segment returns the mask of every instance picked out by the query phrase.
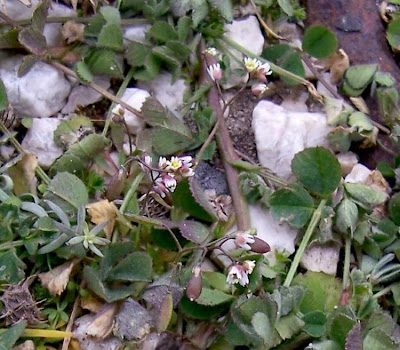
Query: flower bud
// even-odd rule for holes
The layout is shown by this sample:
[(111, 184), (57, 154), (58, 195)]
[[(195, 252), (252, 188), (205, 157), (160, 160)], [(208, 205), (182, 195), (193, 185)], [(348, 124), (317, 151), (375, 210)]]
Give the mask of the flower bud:
[(263, 240), (257, 237), (254, 237), (254, 243), (250, 243), (248, 244), (250, 247), (252, 252), (262, 254), (266, 253), (270, 251), (270, 247), (268, 243), (267, 243)]
[(258, 97), (259, 96), (263, 94), (267, 89), (267, 85), (262, 83), (260, 83), (252, 85), (251, 90), (254, 95)]
[(193, 268), (191, 277), (187, 285), (186, 290), (186, 295), (191, 301), (195, 300), (200, 296), (202, 289), (202, 280), (201, 267), (197, 266)]

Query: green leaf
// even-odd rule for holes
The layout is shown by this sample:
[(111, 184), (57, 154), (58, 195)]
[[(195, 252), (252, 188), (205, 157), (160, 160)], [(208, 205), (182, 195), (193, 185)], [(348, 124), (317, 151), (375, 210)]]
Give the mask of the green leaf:
[(349, 228), (352, 236), (358, 221), (358, 209), (356, 204), (351, 200), (345, 197), (340, 204), (337, 210), (336, 217), (336, 225), (341, 233), (346, 233)]
[[(91, 38), (97, 38), (97, 37), (100, 32), (102, 27), (106, 24), (106, 20), (105, 19), (101, 14), (102, 13), (97, 13), (97, 14), (91, 17), (88, 24), (85, 26), (84, 33), (86, 37)], [(102, 9), (104, 8), (103, 6)]]
[(292, 171), (296, 176), (299, 182), (307, 189), (313, 193), (325, 198), (329, 196), (338, 186), (341, 180), (341, 167), (336, 157), (328, 150), (322, 147), (314, 147), (312, 148), (308, 148), (303, 151), (296, 154), (291, 164)]
[(8, 350), (12, 348), (20, 337), (27, 326), (27, 322), (25, 320), (21, 320), (21, 321), (7, 329), (3, 332), (0, 335), (0, 350)]
[(41, 59), (37, 56), (32, 54), (33, 55), (28, 55), (24, 56), (20, 65), (18, 69), (18, 77), (21, 77), (28, 73), (29, 71), (35, 63), (39, 61)]
[(177, 24), (177, 32), (179, 41), (184, 42), (186, 39), (189, 33), (190, 27), (191, 29), (192, 22), (191, 18), (186, 16), (182, 16), (184, 17), (180, 17)]
[(6, 89), (3, 82), (0, 77), (0, 112), (4, 110), (8, 107), (8, 101)]
[(303, 328), (304, 331), (313, 337), (320, 337), (324, 335), (326, 331), (325, 325), (327, 320), (325, 313), (321, 311), (313, 311), (315, 312), (310, 312), (305, 315), (304, 314), (303, 321), (305, 322), (305, 326)]
[(0, 49), (12, 49), (21, 48), (21, 45), (18, 40), (19, 29), (17, 28), (12, 28), (12, 29), (0, 33)]
[(384, 350), (395, 350), (399, 349), (399, 345), (398, 343), (396, 344), (390, 336), (382, 330), (378, 328), (374, 328), (376, 329), (373, 329), (369, 332), (368, 333), (364, 339), (363, 344), (363, 350), (377, 350), (375, 349)]
[(389, 213), (391, 218), (395, 224), (400, 226), (400, 193), (395, 193), (397, 194), (393, 195), (389, 202)]
[(361, 96), (365, 88), (357, 89), (353, 88), (346, 80), (344, 80), (342, 85), (341, 88), (342, 91), (345, 95), (355, 97)]
[(74, 70), (80, 82), (87, 84), (93, 81), (93, 75), (90, 70), (87, 64), (83, 61), (80, 61), (76, 63), (74, 67)]
[(215, 306), (231, 302), (234, 300), (234, 297), (221, 291), (217, 290), (215, 290), (203, 287), (200, 296), (194, 301), (197, 303), (206, 306)]
[[(305, 70), (299, 53), (294, 49), (290, 46), (286, 44), (279, 44), (270, 46), (264, 49), (261, 56), (269, 61), (274, 63), (283, 68), (303, 78), (304, 78), (305, 74)], [(299, 83), (291, 79), (281, 75), (281, 79), (287, 83), (294, 85)]]
[[(158, 153), (158, 154), (169, 155), (177, 153), (178, 151), (182, 151), (188, 148), (192, 144), (193, 140), (192, 138), (186, 137), (186, 135), (175, 129), (171, 129), (158, 127), (154, 127), (152, 131), (152, 135), (153, 147), (154, 151)], [(172, 122), (169, 126), (173, 126)]]
[(177, 40), (178, 38), (177, 33), (176, 33), (174, 28), (168, 23), (164, 21), (156, 21), (151, 27), (148, 31), (149, 35), (153, 38), (160, 41), (167, 42), (170, 40)]
[(196, 28), (201, 24), (203, 20), (205, 20), (208, 14), (209, 10), (207, 2), (202, 0), (196, 0), (195, 5), (192, 12), (192, 16), (193, 26)]
[[(196, 180), (191, 180), (191, 185), (190, 187), (188, 179), (183, 179), (185, 180), (179, 182), (176, 189), (172, 194), (173, 202), (175, 207), (179, 208), (188, 213), (192, 216), (201, 220), (212, 222), (217, 220), (217, 217), (215, 211), (206, 198), (204, 192), (196, 182)], [(194, 196), (193, 191), (197, 193)]]
[(152, 273), (152, 260), (149, 254), (145, 252), (134, 252), (126, 257), (113, 268), (109, 272), (105, 277), (109, 280), (120, 280), (133, 282), (134, 281), (150, 281)]
[(346, 340), (347, 335), (356, 323), (355, 316), (350, 314), (349, 307), (345, 308), (346, 307), (338, 307), (331, 316), (328, 322), (328, 334), (330, 338), (334, 340), (338, 343), (344, 348)]
[(19, 42), (29, 51), (34, 54), (40, 56), (44, 56), (47, 51), (47, 45), (46, 40), (43, 34), (39, 31), (35, 29), (29, 28), (25, 28), (19, 33), (18, 38)]
[(327, 138), (331, 147), (336, 151), (343, 153), (345, 153), (350, 149), (351, 143), (351, 136), (350, 132), (348, 128), (344, 128), (339, 126), (328, 133)]
[(25, 263), (21, 260), (19, 258), (16, 254), (15, 249), (10, 249), (10, 250), (0, 253), (0, 281), (7, 284), (15, 284), (22, 280), (25, 276), (24, 270), (26, 267)]
[(290, 1), (291, 0), (278, 0), (278, 3), (280, 7), (283, 11), (284, 13), (290, 17), (292, 17), (294, 14), (294, 10), (292, 5)]
[(148, 45), (139, 42), (136, 42), (129, 44), (125, 56), (129, 64), (133, 67), (138, 67), (143, 66), (146, 58), (150, 53), (151, 51)]
[(214, 306), (207, 306), (197, 303), (197, 300), (192, 302), (185, 296), (183, 296), (180, 302), (180, 305), (183, 313), (192, 318), (196, 319), (207, 320), (216, 317), (229, 308), (230, 303), (225, 303)]
[(268, 317), (265, 313), (260, 312), (256, 312), (252, 317), (251, 322), (251, 324), (253, 327), (258, 336), (262, 338), (264, 343), (267, 343), (269, 339), (272, 329), (270, 321)]
[(384, 87), (392, 87), (395, 83), (395, 79), (391, 73), (390, 73), (378, 71), (375, 74), (374, 78), (376, 83)]
[(345, 183), (344, 186), (347, 192), (355, 199), (363, 204), (371, 206), (375, 206), (384, 203), (388, 197), (386, 193), (382, 191), (374, 189), (370, 186), (358, 183)]
[(98, 46), (101, 47), (110, 49), (116, 51), (123, 51), (123, 35), (122, 30), (120, 24), (114, 23), (106, 23), (102, 28), (99, 34), (98, 39)]
[(291, 338), (296, 334), (300, 332), (300, 331), (303, 327), (305, 323), (304, 321), (295, 314), (291, 312), (291, 314), (281, 317), (280, 317), (276, 323), (275, 327), (278, 332), (280, 336), (283, 340)]
[(85, 57), (85, 62), (88, 66), (90, 70), (93, 74), (101, 74), (119, 77), (123, 76), (122, 75), (122, 70), (119, 59), (118, 59), (117, 55), (114, 51), (104, 48), (99, 48), (91, 51), (87, 57)]
[(88, 193), (86, 188), (83, 182), (79, 178), (74, 175), (67, 172), (60, 172), (51, 180), (47, 190), (45, 194), (45, 198), (52, 201), (61, 208), (65, 211), (70, 211), (88, 203)]
[(166, 47), (166, 48), (170, 50), (171, 53), (181, 62), (188, 58), (192, 51), (188, 46), (181, 42), (176, 40), (171, 40), (167, 42)]
[(32, 19), (31, 24), (32, 22), (32, 28), (40, 32), (43, 32), (44, 27), (48, 13), (48, 12), (50, 5), (50, 1), (48, 0), (44, 0), (40, 2), (39, 3), (39, 4), (35, 9), (32, 15)]
[(322, 273), (312, 272), (310, 271), (305, 274), (298, 274), (295, 278), (293, 284), (296, 285), (301, 285), (307, 288), (307, 291), (300, 305), (300, 311), (304, 314), (315, 311), (322, 311), (329, 312), (338, 304), (342, 291), (341, 284), (334, 276), (330, 276)]
[(156, 321), (156, 326), (157, 332), (161, 333), (165, 331), (166, 331), (167, 328), (171, 320), (173, 308), (173, 302), (172, 293), (168, 291), (162, 303), (161, 304), (160, 311), (158, 317)]
[(320, 59), (329, 57), (337, 50), (338, 41), (334, 33), (325, 27), (321, 25), (315, 25), (310, 27), (306, 30), (303, 38), (302, 47), (304, 51), (315, 57)]
[(186, 221), (182, 221), (179, 225), (179, 229), (183, 237), (190, 241), (200, 244), (204, 242), (207, 237), (209, 236), (209, 232), (208, 228), (199, 222), (190, 220), (184, 220)]
[(104, 284), (97, 272), (93, 269), (90, 266), (86, 265), (83, 270), (83, 276), (87, 283), (89, 289), (93, 291), (97, 295), (109, 303), (124, 299), (132, 294), (135, 290), (135, 286), (131, 285), (125, 286), (126, 285), (121, 285), (111, 288)]
[(120, 13), (118, 9), (114, 7), (110, 6), (103, 6), (100, 8), (100, 12), (104, 19), (109, 23), (120, 24), (120, 19), (121, 21), (120, 14)]
[(233, 12), (231, 0), (209, 0), (210, 2), (211, 7), (216, 8), (219, 13), (225, 21), (230, 22), (234, 21), (233, 20), (233, 16), (232, 14)]
[(359, 65), (349, 67), (346, 71), (345, 76), (345, 81), (354, 89), (364, 89), (371, 83), (376, 72), (378, 68), (378, 64), (365, 64)]
[(314, 211), (314, 205), (313, 200), (306, 190), (299, 185), (295, 184), (291, 184), (288, 188), (283, 188), (278, 190), (273, 193), (270, 199), (270, 204), (273, 216), (279, 220), (286, 221), (293, 227), (300, 228), (306, 224)]
[(397, 51), (400, 50), (400, 19), (396, 19), (390, 22), (388, 26), (386, 35), (387, 39), (393, 50)]

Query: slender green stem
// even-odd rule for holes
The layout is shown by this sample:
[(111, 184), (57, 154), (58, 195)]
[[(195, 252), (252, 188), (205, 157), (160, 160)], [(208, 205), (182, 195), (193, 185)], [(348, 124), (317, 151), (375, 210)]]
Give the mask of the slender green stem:
[[(133, 76), (135, 69), (134, 67), (131, 67), (120, 87), (116, 95), (117, 98), (120, 98), (126, 89), (129, 83)], [(112, 115), (113, 115), (112, 111), (116, 104), (117, 103), (113, 102), (112, 103), (108, 111), (104, 128), (102, 134), (104, 136), (106, 135), (112, 119)]]
[(128, 205), (136, 191), (138, 187), (144, 176), (144, 173), (139, 173), (136, 177), (132, 183), (130, 188), (125, 196), (122, 204), (119, 211), (120, 211), (123, 215)]
[(390, 285), (386, 287), (372, 296), (374, 297), (372, 298), (377, 299), (384, 295), (390, 293), (392, 289), (392, 285)]
[(303, 238), (297, 251), (294, 258), (283, 286), (288, 287), (290, 286), (296, 272), (302, 256), (308, 244), (313, 232), (315, 228), (319, 222), (321, 217), (323, 207), (324, 207), (327, 201), (326, 199), (322, 199), (318, 207), (314, 212), (311, 219)]
[[(10, 143), (14, 146), (17, 151), (22, 154), (26, 153), (24, 149), (23, 149), (21, 145), (16, 138), (12, 135), (10, 133), (2, 121), (0, 121), (0, 129), (3, 133), (9, 137), (9, 139)], [(45, 184), (49, 184), (50, 183), (50, 179), (41, 167), (38, 165), (35, 170), (35, 172), (42, 180)]]
[(351, 245), (351, 238), (352, 237), (346, 236), (345, 241), (345, 256), (343, 270), (343, 290), (348, 290), (349, 286), (350, 266)]

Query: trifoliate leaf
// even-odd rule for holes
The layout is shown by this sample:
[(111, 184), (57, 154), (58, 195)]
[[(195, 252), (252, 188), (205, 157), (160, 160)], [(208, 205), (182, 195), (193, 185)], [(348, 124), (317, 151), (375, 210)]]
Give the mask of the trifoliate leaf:
[(364, 89), (370, 84), (373, 79), (374, 75), (378, 68), (378, 65), (374, 64), (364, 64), (362, 65), (352, 66), (348, 68), (345, 74), (345, 81), (354, 89)]
[(351, 200), (347, 198), (344, 198), (337, 209), (336, 224), (340, 232), (346, 233), (349, 228), (352, 236), (358, 220), (358, 209), (356, 204)]
[(110, 49), (116, 51), (123, 51), (123, 35), (122, 30), (120, 24), (114, 23), (106, 23), (102, 28), (99, 34), (98, 39), (98, 46), (101, 47)]
[(178, 38), (177, 33), (176, 33), (174, 28), (168, 23), (164, 21), (156, 21), (151, 27), (148, 31), (149, 35), (153, 38), (160, 41), (167, 42), (170, 40), (177, 40)]
[(367, 185), (362, 184), (358, 183), (345, 183), (345, 188), (348, 193), (355, 199), (363, 204), (367, 205), (374, 206), (384, 203), (388, 197), (386, 193), (375, 189)]
[(78, 78), (82, 83), (87, 84), (93, 81), (93, 75), (90, 70), (88, 66), (85, 62), (81, 61), (80, 61), (75, 64), (74, 70)]

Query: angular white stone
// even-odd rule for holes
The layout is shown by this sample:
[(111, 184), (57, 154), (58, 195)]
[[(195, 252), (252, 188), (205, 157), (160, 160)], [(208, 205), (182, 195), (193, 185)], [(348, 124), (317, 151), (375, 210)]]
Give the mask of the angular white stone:
[[(31, 19), (33, 12), (39, 3), (39, 0), (32, 0), (32, 6), (28, 7), (23, 4), (17, 0), (8, 0), (4, 1), (0, 1), (0, 11), (4, 12), (11, 18), (15, 20), (22, 20)], [(61, 45), (62, 41), (62, 36), (60, 32), (60, 29), (62, 25), (61, 23), (47, 23), (44, 27), (43, 33), (46, 38), (46, 41), (49, 46), (57, 46)], [(51, 2), (49, 10), (48, 18), (61, 16), (64, 17), (77, 15), (70, 7), (60, 4), (57, 2)]]
[(365, 183), (367, 179), (372, 172), (372, 171), (365, 166), (361, 164), (356, 164), (353, 168), (351, 172), (346, 176), (344, 181), (346, 182), (353, 183)]
[(183, 97), (187, 87), (186, 83), (183, 79), (179, 79), (172, 84), (172, 74), (165, 72), (158, 75), (154, 80), (146, 82), (140, 82), (138, 85), (139, 88), (142, 88), (148, 91), (165, 107), (173, 111), (179, 109), (183, 104)]
[(305, 251), (301, 259), (301, 265), (306, 269), (310, 271), (318, 272), (322, 272), (331, 275), (336, 275), (337, 266), (339, 259), (340, 247), (336, 246), (310, 245)]
[(23, 140), (22, 145), (23, 148), (33, 153), (37, 156), (39, 165), (45, 168), (49, 168), (56, 159), (62, 155), (63, 151), (55, 143), (53, 139), (54, 132), (60, 123), (61, 121), (57, 119), (48, 118), (42, 119), (38, 119), (34, 118), (31, 126)]
[[(264, 44), (264, 37), (260, 28), (260, 26), (256, 16), (248, 16), (247, 18), (233, 21), (232, 23), (225, 26), (225, 35), (242, 46), (244, 47), (255, 55), (259, 56), (262, 52)], [(245, 83), (247, 79), (247, 74), (240, 76), (233, 74), (232, 75), (227, 83), (222, 85), (226, 89)], [(231, 71), (245, 67), (231, 58)], [(244, 55), (238, 51), (233, 49), (232, 52), (240, 61), (243, 61)]]
[[(68, 98), (68, 101), (61, 111), (61, 113), (66, 114), (74, 112), (79, 105), (83, 107), (101, 100), (102, 95), (88, 86), (79, 84), (73, 87)], [(105, 76), (94, 76), (93, 82), (107, 90), (110, 86), (110, 81), (109, 77)]]
[(17, 55), (8, 58), (0, 62), (0, 76), (6, 88), (8, 98), (17, 114), (21, 116), (36, 117), (48, 117), (54, 115), (62, 109), (71, 90), (71, 86), (62, 72), (51, 66), (43, 62), (37, 62), (32, 67), (24, 76), (18, 77), (17, 72), (23, 56)]
[[(136, 109), (140, 111), (143, 104), (147, 97), (151, 95), (146, 91), (141, 89), (135, 88), (127, 88), (123, 94), (121, 100), (127, 103)], [(129, 133), (135, 135), (143, 129), (145, 125), (145, 121), (129, 111), (125, 110), (124, 118), (126, 123), (128, 127)], [(119, 104), (113, 108), (113, 113), (118, 114), (118, 110), (122, 107)]]
[(342, 173), (342, 176), (345, 176), (349, 174), (352, 170), (357, 163), (358, 165), (358, 158), (356, 154), (352, 152), (347, 152), (345, 153), (340, 153), (336, 155), (337, 158), (340, 164)]
[(302, 113), (289, 111), (280, 106), (265, 100), (263, 100), (258, 103), (253, 112), (253, 119), (252, 126), (254, 131), (258, 156), (261, 165), (267, 167), (279, 176), (288, 180), (291, 176), (291, 162), (295, 154), (303, 150), (308, 147), (319, 146), (317, 145), (328, 147), (328, 142), (325, 135), (331, 130), (327, 124), (326, 117), (323, 113)]

